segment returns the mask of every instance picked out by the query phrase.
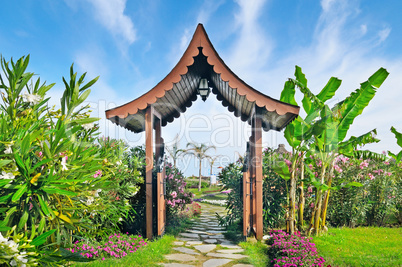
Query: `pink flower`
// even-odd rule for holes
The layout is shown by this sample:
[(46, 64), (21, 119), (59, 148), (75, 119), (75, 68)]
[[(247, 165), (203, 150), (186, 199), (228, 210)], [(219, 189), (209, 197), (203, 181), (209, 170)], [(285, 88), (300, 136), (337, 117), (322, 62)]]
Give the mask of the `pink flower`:
[(335, 172), (336, 170), (339, 174), (340, 173), (343, 171), (338, 165), (334, 165)]
[(371, 180), (374, 180), (375, 178), (375, 176), (370, 173), (368, 175)]
[(93, 176), (95, 178), (99, 177), (97, 176), (101, 177), (102, 176), (102, 172), (103, 171), (99, 170), (98, 171), (97, 170)]
[(367, 161), (363, 161), (360, 165), (360, 168), (363, 169), (364, 167), (368, 167), (369, 165)]
[(284, 159), (285, 163), (290, 167), (292, 164), (292, 162), (286, 159)]
[(177, 197), (177, 195), (176, 191), (173, 191), (171, 194), (172, 197), (175, 198)]

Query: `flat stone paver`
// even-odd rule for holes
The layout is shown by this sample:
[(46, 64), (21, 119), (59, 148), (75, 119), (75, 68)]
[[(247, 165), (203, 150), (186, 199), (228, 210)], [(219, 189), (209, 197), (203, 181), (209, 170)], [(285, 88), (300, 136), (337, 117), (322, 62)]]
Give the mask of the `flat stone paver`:
[(166, 263), (162, 264), (162, 266), (169, 267), (193, 267), (194, 265), (183, 264), (177, 263)]
[(199, 241), (199, 239), (191, 238), (181, 237), (176, 238), (181, 241)]
[(230, 249), (241, 249), (241, 247), (232, 243), (221, 243), (220, 246)]
[(196, 230), (187, 230), (187, 232), (195, 234), (207, 234), (207, 231), (206, 233), (204, 229), (204, 231)]
[(169, 260), (179, 261), (183, 262), (188, 261), (195, 261), (196, 259), (197, 258), (191, 255), (186, 254), (182, 254), (176, 253), (178, 254), (171, 254), (165, 255), (165, 258)]
[(231, 254), (244, 252), (244, 249), (225, 249), (227, 250), (221, 249), (223, 250), (218, 250), (215, 252), (222, 253), (229, 253)]
[(233, 260), (225, 259), (211, 259), (207, 260), (207, 261), (203, 263), (203, 267), (218, 267), (226, 264), (232, 261)]
[(186, 241), (186, 246), (189, 246), (200, 245), (204, 242), (200, 241), (188, 241), (187, 243)]
[(216, 247), (216, 245), (211, 244), (209, 245), (202, 245), (194, 246), (194, 248), (203, 253), (206, 253), (211, 251), (215, 249)]
[(225, 232), (226, 231), (218, 230), (209, 230), (208, 233), (213, 233), (220, 234)]
[(239, 259), (244, 258), (249, 256), (239, 254), (235, 254), (219, 253), (207, 253), (207, 256), (212, 257), (224, 258), (233, 259)]
[[(174, 243), (173, 249), (176, 252), (165, 256), (166, 259), (173, 262), (158, 264), (162, 266), (173, 267), (188, 267), (192, 266), (197, 267), (216, 267), (230, 265), (236, 267), (250, 267), (253, 265), (247, 264), (236, 264), (236, 260), (249, 257), (241, 254), (245, 252), (241, 247), (224, 238), (225, 228), (218, 225), (218, 220), (215, 215), (216, 213), (223, 214), (224, 210), (224, 207), (213, 206), (206, 204), (202, 204), (202, 214), (200, 219), (194, 219), (191, 227), (179, 234)], [(220, 247), (219, 249), (217, 248), (219, 243)]]
[(195, 255), (201, 255), (197, 252), (196, 252), (193, 250), (189, 248), (183, 247), (174, 247), (176, 248), (172, 248), (175, 250), (186, 254)]
[(184, 237), (191, 238), (199, 238), (199, 235), (198, 234), (190, 233), (180, 233), (179, 235)]

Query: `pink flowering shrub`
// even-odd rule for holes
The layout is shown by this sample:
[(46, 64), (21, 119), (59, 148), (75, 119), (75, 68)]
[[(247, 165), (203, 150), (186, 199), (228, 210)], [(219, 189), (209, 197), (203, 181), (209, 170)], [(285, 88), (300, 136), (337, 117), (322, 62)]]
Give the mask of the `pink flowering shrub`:
[(69, 250), (73, 253), (78, 253), (87, 258), (97, 259), (102, 260), (109, 258), (122, 258), (128, 255), (128, 254), (137, 252), (141, 248), (147, 244), (146, 240), (143, 239), (140, 235), (138, 236), (122, 234), (114, 234), (104, 239), (100, 242), (92, 242), (76, 241), (73, 245)]
[(267, 242), (270, 247), (268, 252), (270, 256), (273, 267), (285, 266), (283, 267), (302, 266), (316, 267), (324, 266), (325, 261), (322, 257), (318, 256), (317, 248), (316, 248), (314, 243), (311, 242), (312, 238), (303, 237), (298, 233), (291, 235), (281, 230), (273, 230), (270, 232), (271, 238)]
[(168, 213), (176, 213), (183, 210), (187, 204), (191, 204), (193, 202), (192, 199), (193, 196), (191, 192), (187, 191), (186, 188), (187, 183), (185, 182), (185, 178), (181, 172), (176, 168), (175, 168), (169, 163), (166, 167), (166, 199), (167, 203)]

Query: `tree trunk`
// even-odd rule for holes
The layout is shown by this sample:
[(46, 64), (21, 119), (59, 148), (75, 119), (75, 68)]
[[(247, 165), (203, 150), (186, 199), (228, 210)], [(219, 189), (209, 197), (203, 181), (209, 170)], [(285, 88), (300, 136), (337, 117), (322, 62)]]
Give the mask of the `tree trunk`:
[(290, 234), (294, 234), (295, 228), (295, 217), (296, 211), (295, 213), (296, 193), (296, 179), (297, 181), (296, 172), (297, 154), (294, 150), (293, 152), (294, 158), (292, 162), (292, 170), (290, 182), (289, 197), (289, 204), (290, 208), (289, 217), (287, 221), (289, 222), (289, 232)]
[[(325, 226), (326, 220), (326, 216), (328, 204), (328, 202), (330, 194), (330, 189), (329, 189), (325, 192), (323, 206), (321, 217), (321, 225), (323, 229)], [(334, 165), (335, 159), (334, 159), (331, 164), (331, 168), (329, 174), (328, 183), (328, 187), (331, 187), (334, 170)]]
[[(304, 162), (302, 159), (301, 164), (301, 180), (302, 180), (299, 187), (300, 188), (299, 205), (299, 214), (298, 218), (299, 230), (300, 232), (303, 228), (304, 224), (304, 216), (303, 218), (304, 213), (305, 199), (304, 195), (304, 191), (303, 186), (304, 188), (304, 181), (303, 183), (304, 177)], [(302, 156), (303, 158), (303, 155)]]
[(202, 165), (202, 161), (200, 158), (199, 163), (199, 182), (198, 191), (201, 191), (201, 172), (202, 168), (201, 163)]
[[(319, 235), (320, 231), (320, 220), (321, 216), (322, 200), (322, 191), (321, 189), (317, 189), (316, 200), (316, 208), (314, 222), (314, 226), (315, 234), (318, 235)], [(326, 167), (324, 164), (324, 162), (322, 162), (321, 179), (321, 184), (324, 184), (326, 172)]]
[(318, 201), (317, 202), (317, 208), (315, 214), (314, 222), (314, 226), (315, 234), (318, 235), (319, 235), (320, 231), (320, 219), (322, 203), (322, 192), (320, 189), (317, 194)]

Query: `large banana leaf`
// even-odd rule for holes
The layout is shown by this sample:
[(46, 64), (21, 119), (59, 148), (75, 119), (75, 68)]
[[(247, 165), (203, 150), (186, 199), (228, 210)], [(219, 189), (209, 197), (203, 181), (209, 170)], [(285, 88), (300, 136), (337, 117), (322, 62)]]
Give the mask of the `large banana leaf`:
[(402, 147), (402, 133), (400, 133), (393, 127), (391, 127), (391, 132), (394, 133), (395, 136), (397, 140), (397, 144), (401, 147)]
[(376, 157), (377, 159), (377, 156), (373, 154), (369, 155), (366, 151), (366, 153), (360, 153), (356, 154), (356, 148), (357, 146), (361, 146), (372, 143), (378, 143), (380, 140), (375, 137), (377, 133), (376, 129), (374, 129), (362, 135), (357, 137), (353, 136), (349, 138), (349, 139), (343, 142), (339, 143), (338, 151), (339, 153), (349, 157), (353, 157), (358, 156), (358, 158), (365, 157), (365, 158), (370, 157)]
[(374, 96), (377, 90), (385, 80), (389, 74), (384, 68), (381, 68), (371, 76), (366, 82), (362, 83), (360, 89), (358, 89), (338, 105), (333, 110), (339, 121), (336, 133), (334, 132), (337, 136), (337, 141), (339, 142), (343, 141), (346, 136), (348, 130), (356, 117), (361, 114), (366, 106), (367, 106)]
[[(393, 127), (391, 127), (391, 132), (394, 133), (395, 136), (397, 140), (397, 144), (401, 147), (402, 147), (402, 133), (400, 133)], [(397, 154), (393, 154), (392, 152), (388, 151), (389, 156), (393, 157), (397, 162), (401, 161), (402, 159), (402, 150)]]

